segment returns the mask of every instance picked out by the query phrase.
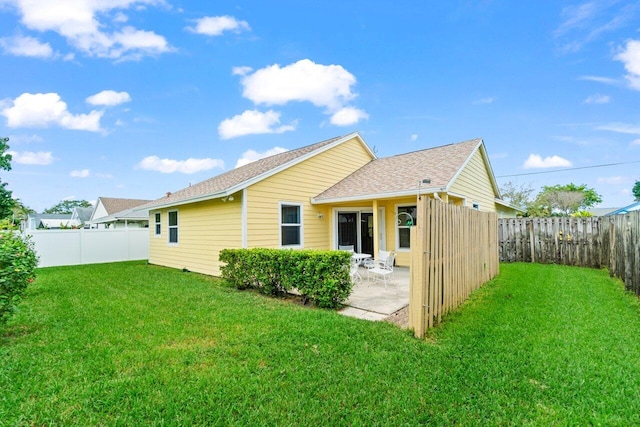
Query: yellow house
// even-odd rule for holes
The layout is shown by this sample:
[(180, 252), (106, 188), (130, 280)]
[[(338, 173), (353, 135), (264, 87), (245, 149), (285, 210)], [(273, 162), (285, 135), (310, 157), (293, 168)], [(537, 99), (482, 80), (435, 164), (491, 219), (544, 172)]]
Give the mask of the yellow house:
[(500, 199), (499, 193), (483, 142), (479, 139), (378, 159), (359, 134), (352, 133), (262, 159), (167, 195), (144, 206), (149, 209), (150, 247), (149, 263), (220, 276), (219, 252), (226, 248), (243, 248), (266, 247), (276, 248), (337, 249), (339, 245), (352, 245), (360, 252), (374, 254), (383, 249), (397, 251), (397, 265), (409, 265), (409, 229), (416, 219), (416, 199), (419, 194), (437, 198), (445, 202), (486, 211), (494, 211), (505, 217), (515, 217), (516, 209)]

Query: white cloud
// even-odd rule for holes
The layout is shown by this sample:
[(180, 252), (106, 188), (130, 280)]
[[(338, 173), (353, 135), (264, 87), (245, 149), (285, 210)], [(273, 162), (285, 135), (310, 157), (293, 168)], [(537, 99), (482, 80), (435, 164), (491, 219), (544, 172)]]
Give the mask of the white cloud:
[(354, 124), (358, 122), (362, 119), (368, 119), (369, 117), (367, 113), (362, 110), (352, 107), (343, 107), (332, 115), (330, 119), (330, 123), (334, 125), (341, 126), (346, 126)]
[(583, 103), (588, 104), (605, 104), (610, 102), (610, 97), (605, 95), (598, 94), (594, 94), (589, 96), (583, 101)]
[(319, 107), (325, 107), (332, 111), (338, 110), (346, 103), (357, 96), (351, 89), (356, 82), (355, 76), (339, 65), (325, 65), (317, 64), (308, 59), (305, 59), (283, 67), (277, 64), (265, 67), (243, 77), (241, 81), (243, 88), (243, 96), (256, 104), (277, 105), (283, 105), (292, 101), (307, 101)]
[(46, 127), (50, 125), (57, 125), (63, 128), (77, 130), (96, 131), (100, 131), (100, 120), (103, 114), (101, 111), (92, 111), (88, 114), (71, 114), (67, 108), (67, 104), (63, 101), (57, 93), (38, 93), (36, 94), (24, 93), (13, 100), (13, 106), (4, 108), (0, 113), (7, 118), (7, 126), (12, 128), (25, 127)]
[(636, 146), (640, 146), (640, 139), (636, 139), (634, 140), (629, 144), (633, 147)]
[(599, 39), (602, 35), (616, 30), (629, 24), (635, 24), (638, 9), (637, 5), (629, 2), (609, 1), (583, 1), (577, 4), (564, 7), (561, 13), (563, 20), (559, 27), (554, 31), (554, 36), (565, 40), (560, 50), (564, 53), (579, 52), (585, 45)]
[(48, 165), (53, 162), (53, 157), (51, 152), (32, 152), (28, 151), (20, 153), (15, 151), (6, 152), (12, 156), (12, 161), (19, 164), (34, 165)]
[(187, 30), (199, 34), (211, 36), (217, 36), (221, 35), (226, 31), (231, 31), (237, 33), (250, 30), (249, 24), (245, 21), (238, 20), (231, 16), (213, 16), (211, 17), (205, 17), (195, 20), (196, 25), (192, 27), (187, 27)]
[(579, 80), (592, 81), (605, 84), (611, 85), (615, 85), (619, 84), (619, 81), (615, 79), (606, 77), (596, 76), (581, 76), (577, 78)]
[(628, 73), (625, 77), (633, 89), (640, 90), (640, 40), (629, 40), (624, 48), (613, 59), (623, 62), (625, 68)]
[(30, 134), (32, 135), (10, 135), (10, 141), (12, 144), (15, 143), (24, 143), (28, 144), (33, 143), (39, 143), (44, 141), (44, 139), (38, 135), (34, 134)]
[(640, 135), (640, 125), (635, 125), (623, 123), (610, 123), (602, 125), (596, 127), (597, 130), (603, 130), (615, 132), (620, 133), (636, 135)]
[(492, 104), (495, 100), (495, 98), (491, 97), (485, 97), (487, 98), (483, 98), (473, 101), (474, 106), (475, 105)]
[(525, 169), (538, 168), (566, 167), (571, 167), (572, 163), (568, 160), (563, 158), (556, 155), (551, 156), (543, 158), (539, 155), (535, 154), (531, 154), (524, 163), (523, 166)]
[(238, 75), (243, 76), (249, 73), (253, 70), (252, 67), (246, 66), (237, 66), (232, 68), (232, 75)]
[[(146, 5), (165, 5), (164, 0), (121, 0), (107, 1), (85, 0), (62, 1), (48, 0), (5, 0), (15, 6), (21, 15), (21, 23), (28, 29), (42, 32), (53, 31), (65, 38), (68, 44), (90, 56), (118, 59), (137, 59), (146, 55), (152, 55), (172, 51), (165, 38), (150, 31), (141, 31), (131, 27), (119, 28), (123, 21), (122, 11), (131, 7), (142, 11)], [(114, 10), (118, 10), (117, 14), (109, 14)]]
[(200, 159), (192, 158), (185, 160), (161, 159), (157, 156), (147, 156), (137, 164), (137, 168), (165, 173), (170, 173), (179, 172), (187, 174), (191, 174), (215, 168), (224, 168), (224, 163), (221, 159), (204, 158)]
[(599, 177), (597, 180), (598, 183), (607, 184), (617, 185), (618, 184), (625, 184), (631, 182), (631, 180), (625, 177), (621, 176), (614, 176), (610, 177)]
[(218, 127), (219, 136), (223, 139), (229, 139), (240, 136), (254, 134), (283, 133), (287, 131), (291, 131), (295, 129), (295, 123), (288, 125), (284, 125), (280, 126), (280, 113), (272, 110), (263, 113), (257, 110), (246, 110), (241, 114), (228, 119), (223, 120)]
[(261, 159), (267, 157), (278, 154), (288, 151), (287, 149), (280, 147), (275, 147), (264, 152), (260, 153), (253, 150), (248, 150), (243, 153), (241, 158), (239, 158), (235, 166), (237, 168)]
[(418, 138), (418, 134), (413, 134), (410, 136), (410, 140), (412, 141), (416, 141)]
[(41, 58), (49, 58), (53, 56), (54, 52), (49, 43), (42, 43), (35, 38), (28, 36), (17, 36), (9, 38), (0, 38), (0, 45), (6, 53), (17, 56), (21, 56)]
[(88, 169), (85, 169), (81, 170), (75, 170), (71, 171), (69, 175), (72, 177), (83, 178), (89, 177), (90, 175), (90, 170)]
[(104, 90), (94, 95), (90, 96), (86, 98), (86, 102), (92, 105), (113, 106), (118, 105), (122, 103), (130, 102), (132, 97), (126, 92), (118, 92), (111, 90)]

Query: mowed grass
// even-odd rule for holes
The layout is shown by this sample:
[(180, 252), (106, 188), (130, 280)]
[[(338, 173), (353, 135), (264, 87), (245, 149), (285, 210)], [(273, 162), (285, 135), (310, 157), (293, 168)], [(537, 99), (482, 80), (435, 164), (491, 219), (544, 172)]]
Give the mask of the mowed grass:
[(135, 262), (41, 269), (17, 316), (0, 329), (0, 425), (414, 425), (419, 423), (477, 425), (640, 425), (640, 305), (637, 298), (624, 292), (623, 286), (602, 271), (550, 265), (513, 264), (501, 266), (501, 275), (474, 294), (461, 310), (450, 316), (423, 342), (391, 324), (367, 322), (234, 289), (213, 278)]

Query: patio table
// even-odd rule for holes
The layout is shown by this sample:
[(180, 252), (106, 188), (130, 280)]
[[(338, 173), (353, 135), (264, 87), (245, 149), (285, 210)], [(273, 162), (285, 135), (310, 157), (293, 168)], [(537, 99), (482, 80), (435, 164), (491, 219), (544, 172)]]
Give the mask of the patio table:
[[(371, 254), (361, 253), (352, 253), (352, 258), (358, 265), (365, 259), (371, 258), (372, 256)], [(359, 278), (362, 283), (363, 279), (359, 272), (359, 270), (356, 274), (358, 279)]]

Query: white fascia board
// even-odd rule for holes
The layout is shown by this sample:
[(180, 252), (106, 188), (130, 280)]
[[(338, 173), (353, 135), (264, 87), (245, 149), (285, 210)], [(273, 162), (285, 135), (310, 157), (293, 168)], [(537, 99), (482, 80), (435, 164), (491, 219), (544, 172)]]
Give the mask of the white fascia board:
[[(369, 200), (391, 199), (395, 198), (411, 196), (418, 196), (418, 192), (414, 189), (409, 191), (404, 191), (384, 193), (380, 193), (364, 195), (360, 195), (347, 197), (327, 199), (317, 200), (314, 198), (311, 199), (311, 204), (318, 204), (316, 205), (325, 204), (338, 203), (358, 201)], [(427, 195), (439, 192), (445, 192), (446, 188), (433, 188), (429, 189), (420, 189), (420, 195)]]

